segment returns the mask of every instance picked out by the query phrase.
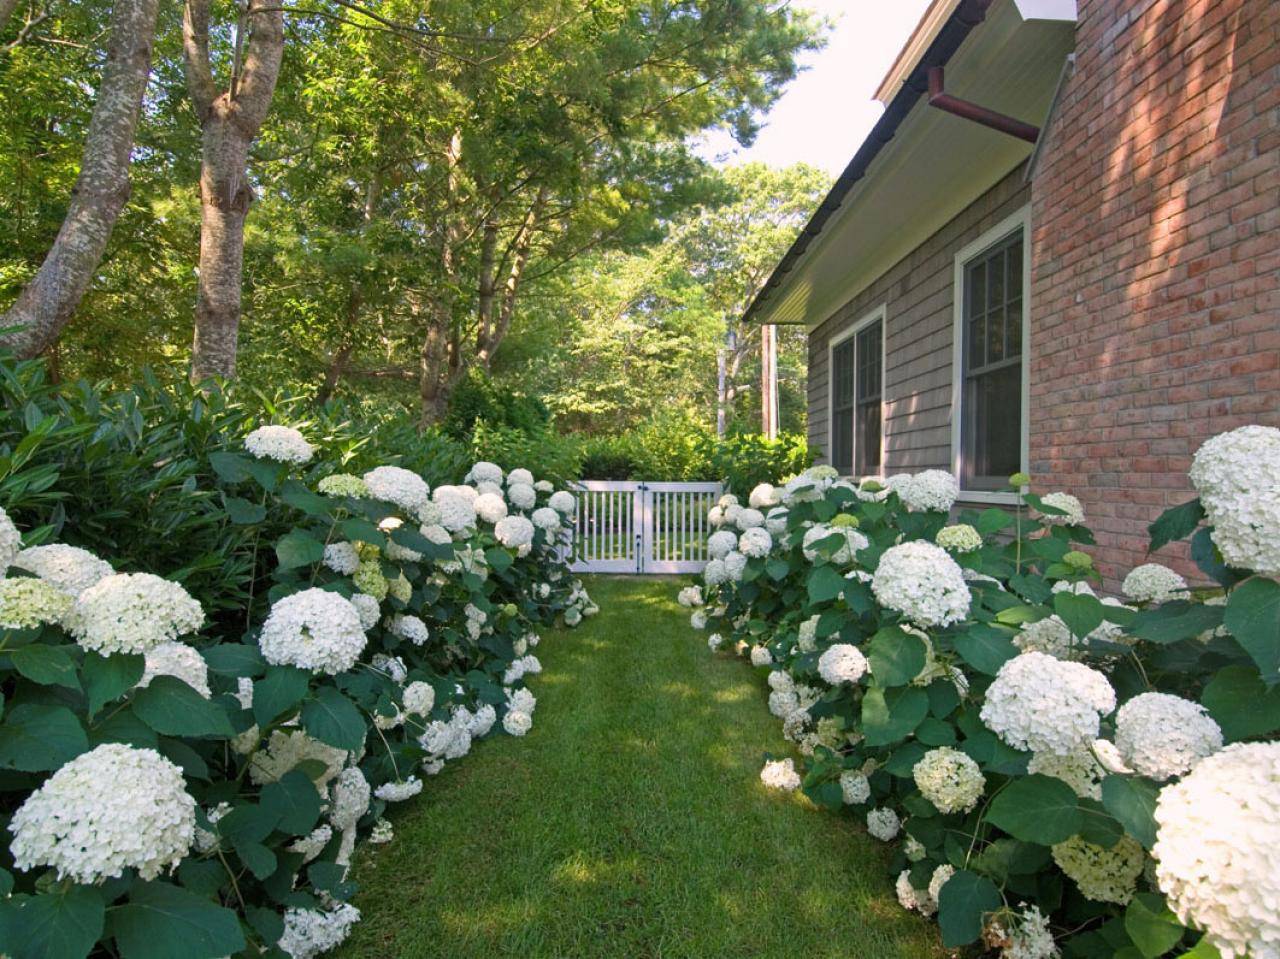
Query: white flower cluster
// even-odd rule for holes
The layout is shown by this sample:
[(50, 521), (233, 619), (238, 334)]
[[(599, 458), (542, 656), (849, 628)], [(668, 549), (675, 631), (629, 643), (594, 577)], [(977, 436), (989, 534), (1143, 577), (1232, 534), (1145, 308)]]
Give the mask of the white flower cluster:
[(410, 714), (422, 717), (428, 716), (434, 707), (435, 699), (435, 693), (433, 687), (428, 683), (421, 681), (415, 681), (406, 686), (402, 695), (402, 701), (405, 711)]
[(1201, 445), (1194, 457), (1189, 474), (1212, 528), (1212, 539), (1228, 565), (1272, 576), (1280, 575), (1280, 428), (1251, 424), (1214, 437)]
[(322, 478), (317, 484), (318, 491), (324, 495), (360, 498), (368, 497), (370, 493), (368, 486), (362, 478), (349, 474), (335, 474)]
[(1140, 843), (1126, 835), (1109, 848), (1091, 843), (1077, 835), (1051, 847), (1053, 859), (1066, 875), (1074, 881), (1083, 895), (1096, 901), (1127, 904), (1132, 897), (1145, 864), (1145, 855)]
[(942, 813), (967, 812), (973, 809), (983, 794), (985, 787), (985, 780), (977, 763), (962, 751), (946, 746), (932, 749), (923, 755), (913, 768), (913, 778), (922, 795)]
[(1033, 622), (1024, 623), (1018, 633), (1014, 635), (1013, 642), (1022, 652), (1039, 652), (1064, 660), (1079, 660), (1084, 652), (1083, 643), (1076, 638), (1063, 620), (1055, 614)]
[(781, 502), (785, 504), (817, 501), (834, 484), (839, 474), (835, 469), (827, 465), (819, 465), (810, 468), (785, 483), (781, 496)]
[(148, 573), (108, 575), (82, 592), (64, 618), (64, 625), (82, 647), (104, 655), (115, 653), (141, 653), (159, 644), (198, 631), (205, 620), (201, 605), (179, 585)]
[(326, 911), (300, 908), (288, 908), (284, 915), (284, 930), (277, 946), (294, 959), (311, 959), (336, 947), (346, 940), (351, 930), (360, 918), (359, 909), (347, 903), (341, 903)]
[(244, 444), (246, 451), (257, 459), (269, 459), (283, 463), (299, 465), (307, 463), (314, 454), (314, 449), (299, 430), (281, 425), (265, 425), (254, 430), (245, 437)]
[(120, 876), (126, 868), (136, 868), (143, 879), (150, 880), (175, 867), (189, 851), (195, 838), (195, 801), (186, 791), (181, 769), (155, 751), (110, 742), (84, 753), (62, 766), (25, 800), (8, 825), (15, 838), (10, 847), (16, 867), (25, 871), (41, 865), (55, 868), (58, 875), (86, 885)]
[(392, 466), (379, 466), (364, 474), (363, 479), (370, 497), (394, 504), (413, 516), (430, 500), (430, 491), (427, 483), (417, 474), (404, 468)]
[(1083, 507), (1079, 499), (1073, 495), (1063, 492), (1050, 492), (1039, 499), (1043, 504), (1062, 511), (1062, 514), (1042, 514), (1043, 521), (1051, 525), (1074, 526), (1083, 524), (1085, 520), (1085, 515)]
[(496, 522), (494, 530), (494, 537), (505, 547), (517, 550), (522, 556), (527, 554), (531, 546), (535, 532), (535, 527), (530, 520), (522, 516), (506, 516)]
[(550, 533), (558, 531), (561, 525), (560, 513), (548, 506), (534, 509), (530, 517), (535, 527)]
[(960, 568), (947, 552), (936, 545), (923, 541), (911, 541), (889, 548), (881, 557), (873, 576), (872, 591), (881, 604), (901, 613), (910, 621), (923, 628), (946, 626), (964, 619), (969, 613), (971, 594)]
[(137, 686), (146, 688), (155, 677), (162, 675), (174, 676), (187, 684), (207, 699), (212, 696), (208, 680), (208, 665), (197, 649), (181, 643), (170, 642), (160, 644), (146, 651), (144, 673)]
[(965, 524), (943, 526), (935, 536), (935, 543), (942, 548), (961, 553), (971, 552), (980, 548), (983, 544), (983, 539), (981, 535), (973, 526)]
[(84, 549), (63, 544), (48, 544), (22, 550), (12, 562), (13, 566), (31, 573), (62, 591), (74, 597), (114, 572), (110, 564)]
[(848, 805), (860, 805), (866, 802), (871, 796), (869, 778), (861, 770), (847, 770), (842, 772), (839, 778), (843, 802)]
[(570, 493), (566, 491), (555, 491), (549, 498), (548, 505), (562, 515), (566, 517), (573, 516), (576, 511), (577, 505), (575, 497)]
[(21, 549), (21, 534), (4, 509), (0, 507), (0, 575), (2, 575), (14, 561)]
[(955, 476), (948, 471), (930, 469), (914, 474), (900, 474), (886, 479), (886, 486), (895, 491), (909, 512), (937, 511), (946, 512), (951, 509), (959, 495), (959, 485)]
[(1028, 774), (1039, 774), (1058, 779), (1068, 785), (1082, 798), (1101, 799), (1101, 783), (1107, 771), (1095, 755), (1094, 751), (1097, 747), (1082, 746), (1067, 754), (1037, 753), (1032, 755), (1027, 768)]
[(430, 635), (428, 626), (420, 617), (410, 614), (396, 614), (391, 619), (389, 626), (392, 633), (419, 646), (424, 645), (428, 640)]
[(869, 664), (864, 654), (855, 646), (851, 644), (840, 643), (831, 646), (822, 653), (818, 661), (818, 671), (823, 680), (834, 686), (844, 683), (857, 683), (860, 678), (868, 672)]
[(826, 524), (818, 524), (811, 527), (805, 532), (802, 542), (802, 553), (807, 560), (814, 563), (819, 557), (818, 544), (831, 537), (842, 536), (844, 541), (831, 551), (830, 560), (837, 565), (846, 565), (854, 561), (854, 554), (870, 545), (868, 539), (856, 529), (850, 526), (838, 526)]
[(1280, 792), (1280, 743), (1235, 743), (1199, 763), (1188, 776), (1161, 791), (1154, 814), (1158, 827), (1154, 853), (1157, 883), (1179, 920), (1205, 930), (1206, 937), (1225, 959), (1275, 956), (1280, 949)]
[(1050, 928), (1048, 917), (1042, 914), (1037, 906), (1021, 903), (1021, 913), (1006, 911), (996, 914), (988, 921), (983, 934), (985, 943), (993, 948), (1001, 948), (1001, 959), (1057, 959), (1060, 955)]
[(451, 533), (460, 533), (475, 526), (477, 519), (474, 490), (469, 487), (443, 486), (437, 488), (432, 495), (433, 501), (439, 512), (438, 524)]
[(767, 788), (788, 791), (793, 791), (799, 788), (801, 784), (801, 778), (795, 767), (794, 760), (790, 758), (766, 762), (760, 774), (761, 781)]
[(360, 566), (360, 558), (358, 550), (354, 543), (342, 541), (327, 544), (324, 549), (322, 562), (324, 566), (341, 575), (353, 575)]
[(0, 580), (0, 627), (7, 629), (27, 629), (46, 624), (57, 624), (72, 606), (73, 598), (50, 583), (37, 578), (21, 577)]
[(754, 488), (749, 495), (749, 506), (758, 510), (766, 510), (777, 505), (781, 502), (782, 492), (769, 483), (761, 483)]
[(773, 546), (772, 536), (762, 525), (746, 529), (740, 536), (737, 544), (739, 552), (749, 558), (763, 558), (769, 554)]
[(707, 546), (708, 552), (712, 559), (723, 560), (726, 555), (737, 547), (739, 537), (729, 530), (717, 530), (708, 537)]
[(386, 802), (397, 802), (404, 801), (417, 795), (422, 791), (423, 781), (414, 776), (410, 776), (406, 781), (388, 782), (378, 787), (374, 792), (375, 797)]
[(380, 615), (380, 604), (377, 598), (366, 593), (357, 592), (352, 595), (349, 601), (357, 611), (363, 629), (368, 630), (377, 625)]
[[(469, 752), (472, 744), (471, 724), (469, 715), (455, 711), (448, 721), (435, 720), (430, 723), (418, 741), (429, 757), (428, 762), (460, 759)], [(428, 765), (427, 772), (433, 772)]]
[(681, 589), (677, 597), (678, 604), (687, 608), (692, 608), (703, 605), (704, 601), (700, 587), (693, 585)]
[(1026, 652), (1004, 663), (988, 690), (980, 714), (983, 723), (1009, 745), (1036, 753), (1068, 754), (1097, 739), (1101, 716), (1109, 714), (1116, 706), (1115, 692), (1103, 674), (1080, 663), (1066, 662), (1040, 652)]
[(1137, 566), (1127, 574), (1122, 584), (1122, 590), (1127, 598), (1136, 602), (1162, 603), (1172, 599), (1186, 596), (1187, 584), (1184, 578), (1174, 571), (1160, 564), (1148, 563)]
[(1116, 715), (1115, 744), (1124, 762), (1137, 773), (1157, 781), (1162, 781), (1185, 774), (1199, 762), (1222, 748), (1223, 734), (1218, 724), (1200, 704), (1170, 694), (1149, 692), (1134, 697), (1121, 706)]
[(501, 493), (493, 492), (483, 492), (476, 496), (474, 504), (478, 517), (487, 523), (496, 524), (508, 515), (508, 509), (507, 504)]
[(900, 819), (895, 811), (888, 807), (878, 807), (869, 811), (866, 816), (866, 826), (870, 835), (884, 842), (889, 842), (897, 836), (901, 827)]
[(303, 761), (318, 760), (324, 768), (312, 772), (311, 778), (321, 793), (328, 783), (339, 774), (348, 758), (347, 752), (314, 739), (301, 730), (288, 731), (277, 729), (272, 731), (265, 748), (259, 750), (254, 753), (250, 762), (249, 774), (252, 781), (259, 785), (277, 781)]
[(279, 665), (290, 665), (312, 671), (334, 675), (352, 669), (366, 645), (366, 637), (359, 613), (349, 600), (336, 593), (313, 587), (285, 597), (274, 603), (262, 628), (259, 640), (260, 649), (267, 662)]
[[(496, 464), (486, 461), (479, 461), (474, 464), (464, 478), (465, 482), (472, 484), (488, 483), (497, 485), (501, 485), (504, 480), (503, 470)], [(517, 478), (516, 482), (521, 481)]]

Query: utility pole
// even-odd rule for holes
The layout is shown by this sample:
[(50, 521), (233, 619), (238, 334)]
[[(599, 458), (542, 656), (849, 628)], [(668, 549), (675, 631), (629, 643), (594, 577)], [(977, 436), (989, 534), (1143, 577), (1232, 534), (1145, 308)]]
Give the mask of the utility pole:
[(775, 325), (762, 325), (761, 330), (761, 396), (762, 432), (766, 438), (772, 440), (777, 438), (779, 425), (778, 383), (777, 376), (777, 331)]

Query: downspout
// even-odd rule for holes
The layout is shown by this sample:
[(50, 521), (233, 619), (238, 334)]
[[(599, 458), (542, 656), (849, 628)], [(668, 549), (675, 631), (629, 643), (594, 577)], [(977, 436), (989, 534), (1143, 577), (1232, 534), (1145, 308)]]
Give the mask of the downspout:
[(944, 89), (944, 66), (931, 66), (928, 71), (928, 102), (930, 106), (1035, 144), (1038, 140), (1040, 129), (1035, 126), (946, 93)]

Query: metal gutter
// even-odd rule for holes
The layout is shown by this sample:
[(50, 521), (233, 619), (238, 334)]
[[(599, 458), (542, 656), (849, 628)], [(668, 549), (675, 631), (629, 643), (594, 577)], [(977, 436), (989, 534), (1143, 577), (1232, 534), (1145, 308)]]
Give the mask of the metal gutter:
[(749, 322), (781, 284), (857, 183), (862, 178), (883, 147), (890, 142), (922, 94), (928, 92), (928, 74), (933, 67), (944, 67), (972, 30), (982, 22), (993, 0), (962, 0), (918, 62), (906, 82), (894, 97), (861, 146), (743, 315), (742, 322)]

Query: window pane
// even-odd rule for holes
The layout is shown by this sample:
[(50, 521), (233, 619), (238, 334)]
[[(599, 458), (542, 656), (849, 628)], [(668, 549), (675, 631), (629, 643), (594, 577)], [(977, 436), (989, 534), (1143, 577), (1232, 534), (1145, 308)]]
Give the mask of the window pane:
[(831, 457), (831, 465), (843, 475), (852, 474), (853, 409), (846, 409), (834, 412), (832, 419), (832, 435), (830, 439)]
[(881, 462), (882, 403), (878, 400), (860, 404), (857, 409), (857, 464), (856, 475), (862, 476), (880, 473)]
[(1005, 307), (1001, 304), (994, 308), (987, 318), (987, 341), (986, 360), (988, 364), (995, 363), (1005, 358), (1004, 345)]
[(968, 325), (968, 352), (967, 369), (979, 368), (985, 365), (985, 327), (982, 313)]
[(1006, 356), (1011, 357), (1020, 356), (1022, 351), (1022, 300), (1018, 298), (1010, 301), (1007, 309), (1006, 326)]
[(833, 408), (838, 409), (849, 406), (853, 402), (854, 394), (853, 341), (847, 340), (836, 347), (832, 352), (833, 400)]
[(968, 296), (967, 315), (971, 318), (980, 316), (986, 309), (985, 261), (978, 261), (970, 266), (967, 271)]
[(1005, 294), (1004, 273), (1004, 252), (1003, 248), (990, 253), (988, 261), (987, 278), (987, 296), (986, 301), (988, 310), (999, 308), (1003, 303)]
[(965, 488), (982, 489), (1000, 488), (1006, 484), (1008, 476), (1021, 469), (1021, 364), (1013, 364), (996, 371), (971, 377), (966, 385), (962, 469)]

